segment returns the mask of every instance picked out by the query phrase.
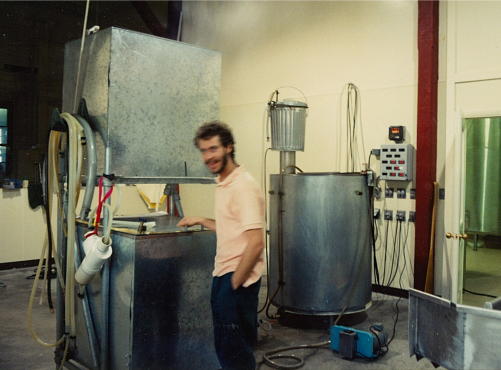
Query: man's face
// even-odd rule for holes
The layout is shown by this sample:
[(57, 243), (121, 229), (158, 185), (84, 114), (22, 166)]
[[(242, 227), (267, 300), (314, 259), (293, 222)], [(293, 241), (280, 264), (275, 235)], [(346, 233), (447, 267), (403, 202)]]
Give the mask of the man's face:
[(228, 156), (232, 149), (232, 145), (231, 144), (226, 148), (222, 146), (219, 136), (215, 136), (206, 140), (202, 139), (198, 140), (198, 147), (202, 155), (202, 159), (210, 171), (214, 174), (218, 174), (222, 172), (225, 168), (228, 162)]

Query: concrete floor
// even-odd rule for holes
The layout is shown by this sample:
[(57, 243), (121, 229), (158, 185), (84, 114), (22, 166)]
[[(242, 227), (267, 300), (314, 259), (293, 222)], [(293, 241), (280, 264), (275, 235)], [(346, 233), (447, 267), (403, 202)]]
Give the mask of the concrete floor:
[[(312, 349), (302, 349), (284, 352), (285, 355), (293, 354), (304, 359), (305, 363), (303, 369), (329, 370), (336, 369), (435, 369), (429, 360), (424, 359), (418, 362), (415, 357), (409, 357), (408, 338), (408, 299), (399, 299), (394, 297), (373, 293), (373, 299), (372, 306), (365, 312), (342, 316), (338, 325), (349, 327), (368, 332), (371, 325), (375, 323), (382, 323), (391, 338), (397, 315), (397, 301), (398, 303), (398, 320), (395, 327), (395, 336), (389, 347), (388, 353), (383, 357), (377, 360), (369, 362), (362, 359), (348, 360), (342, 359), (338, 353), (331, 350), (329, 346)], [(317, 317), (301, 320), (301, 317), (295, 316), (286, 322), (288, 326), (284, 326), (277, 322), (271, 322), (272, 331), (267, 332), (262, 329), (259, 330), (259, 340), (254, 352), (258, 361), (257, 369), (266, 370), (272, 368), (262, 362), (263, 353), (277, 348), (324, 342), (330, 339), (329, 331), (331, 319), (327, 317)], [(266, 315), (262, 312), (259, 317), (266, 321)], [(294, 364), (297, 362), (285, 361), (280, 364)], [(274, 312), (271, 308), (269, 312)]]
[[(0, 288), (0, 370), (21, 370), (30, 369), (51, 370), (55, 369), (53, 348), (43, 347), (34, 340), (30, 334), (28, 327), (28, 304), (33, 281), (26, 278), (34, 274), (33, 268), (25, 268), (0, 271), (0, 280), (7, 285)], [(43, 341), (50, 342), (54, 341), (56, 316), (49, 311), (46, 299), (44, 299), (43, 305), (39, 306), (37, 299), (32, 316), (36, 331)], [(55, 297), (55, 288), (52, 295)]]
[(493, 299), (493, 298), (486, 295), (497, 297), (501, 296), (501, 243), (486, 242), (479, 246), (477, 250), (473, 250), (473, 243), (468, 242), (465, 253), (464, 289), (468, 290), (463, 293), (463, 304), (479, 307), (483, 307), (484, 303)]
[[(27, 322), (28, 303), (33, 281), (26, 278), (33, 274), (33, 268), (26, 268), (0, 271), (0, 281), (6, 282), (6, 287), (0, 288), (0, 370), (23, 370), (27, 369), (52, 370), (56, 368), (53, 358), (53, 348), (41, 347), (30, 335)], [(328, 346), (322, 348), (293, 350), (285, 353), (295, 355), (304, 358), (305, 362), (303, 369), (313, 369), (317, 370), (334, 369), (433, 369), (432, 363), (425, 359), (418, 362), (415, 357), (409, 358), (407, 322), (407, 299), (401, 299), (398, 303), (399, 312), (395, 337), (389, 347), (389, 351), (384, 357), (372, 362), (358, 359), (352, 361), (344, 360)], [(283, 347), (324, 342), (329, 340), (329, 318), (316, 317), (305, 320), (288, 319), (288, 326), (284, 326), (275, 320), (268, 320), (263, 311), (259, 317), (270, 322), (271, 330), (259, 329), (259, 340), (255, 348), (255, 354), (258, 362), (257, 369), (266, 370), (272, 368), (262, 362), (263, 352)], [(345, 315), (338, 324), (369, 332), (370, 325), (381, 321), (391, 337), (396, 316), (396, 308), (397, 298), (373, 293), (373, 306), (363, 313)], [(38, 306), (38, 297), (32, 314), (36, 333), (47, 343), (55, 340), (55, 314), (50, 313), (45, 298), (42, 306)], [(266, 290), (264, 283), (260, 298), (264, 301)], [(284, 360), (282, 364), (293, 364), (288, 360)], [(272, 306), (269, 314), (274, 314), (275, 310)]]

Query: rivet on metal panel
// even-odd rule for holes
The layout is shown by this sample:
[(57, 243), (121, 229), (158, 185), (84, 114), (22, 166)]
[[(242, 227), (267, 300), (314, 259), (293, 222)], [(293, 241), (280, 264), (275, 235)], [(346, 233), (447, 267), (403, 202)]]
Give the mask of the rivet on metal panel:
[(141, 218), (140, 217), (140, 222), (137, 232), (138, 235), (141, 235), (144, 230), (145, 232), (146, 227), (143, 226), (143, 225), (146, 220), (147, 219)]

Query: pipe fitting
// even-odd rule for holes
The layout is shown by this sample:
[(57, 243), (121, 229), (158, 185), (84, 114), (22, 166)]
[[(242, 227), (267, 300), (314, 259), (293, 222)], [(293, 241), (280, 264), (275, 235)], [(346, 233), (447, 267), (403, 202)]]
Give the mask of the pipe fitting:
[(88, 237), (83, 244), (84, 250), (86, 255), (75, 275), (75, 280), (82, 285), (87, 285), (100, 270), (107, 259), (111, 256), (112, 252), (111, 246), (112, 242), (111, 238), (102, 237), (101, 238), (94, 234)]

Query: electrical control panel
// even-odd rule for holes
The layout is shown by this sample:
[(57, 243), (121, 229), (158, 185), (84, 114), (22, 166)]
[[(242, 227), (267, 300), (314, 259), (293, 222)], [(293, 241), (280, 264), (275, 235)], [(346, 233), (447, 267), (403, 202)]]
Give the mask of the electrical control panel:
[(413, 167), (413, 148), (411, 144), (386, 144), (381, 146), (381, 151), (380, 158), (381, 162), (380, 173), (380, 180), (408, 181), (412, 181)]

